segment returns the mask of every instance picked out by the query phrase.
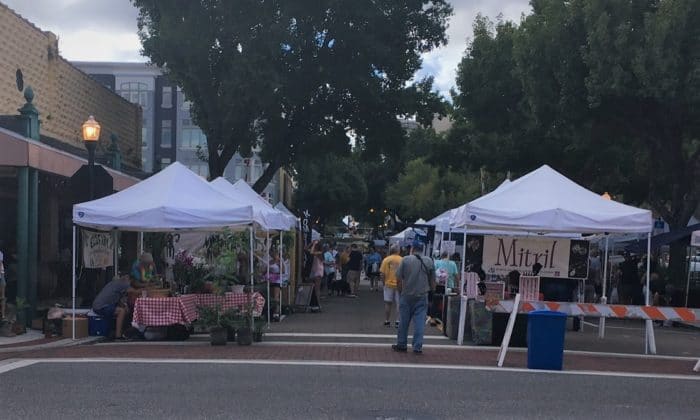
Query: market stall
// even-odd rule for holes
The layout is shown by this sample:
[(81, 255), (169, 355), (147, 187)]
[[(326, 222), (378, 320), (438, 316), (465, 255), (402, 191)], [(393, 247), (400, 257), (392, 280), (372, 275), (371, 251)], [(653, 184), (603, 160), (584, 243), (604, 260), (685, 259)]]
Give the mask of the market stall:
[[(266, 234), (265, 243), (263, 247), (263, 255), (258, 257), (266, 267), (267, 296), (270, 296), (272, 279), (282, 287), (281, 278), (283, 264), (283, 232), (295, 229), (297, 222), (296, 218), (276, 209), (266, 200), (258, 194), (242, 179), (233, 184), (224, 178), (219, 177), (210, 183), (215, 190), (234, 200), (251, 204), (253, 211), (253, 217), (256, 223)], [(279, 231), (279, 260), (278, 273), (271, 273), (270, 268), (272, 264), (270, 253), (270, 231)], [(271, 319), (271, 305), (268, 305), (268, 311), (267, 315), (268, 325)], [(281, 303), (279, 297), (277, 301)]]
[[(109, 231), (115, 235), (119, 231), (152, 232), (195, 231), (217, 232), (229, 228), (249, 228), (252, 245), (254, 216), (251, 204), (235, 201), (212, 188), (209, 183), (176, 161), (160, 172), (143, 181), (115, 194), (93, 201), (77, 204), (73, 208), (73, 314), (76, 309), (76, 231), (81, 228), (87, 228), (99, 231)], [(253, 286), (252, 257), (251, 251), (251, 262), (250, 285)], [(116, 250), (114, 264), (116, 268)]]
[[(536, 170), (486, 195), (455, 209), (451, 214), (450, 228), (462, 228), (469, 231), (490, 229), (509, 232), (566, 233), (572, 232), (587, 233), (647, 233), (647, 247), (651, 238), (652, 224), (651, 212), (606, 199), (580, 186), (545, 164)], [(466, 296), (461, 300), (459, 341), (461, 345), (466, 312)], [(646, 305), (648, 305), (649, 273), (649, 259), (647, 259)], [(651, 322), (647, 322), (647, 336), (653, 335)], [(466, 253), (467, 241), (463, 241), (463, 253)], [(653, 346), (653, 336), (646, 343)], [(461, 261), (464, 270), (465, 258)]]

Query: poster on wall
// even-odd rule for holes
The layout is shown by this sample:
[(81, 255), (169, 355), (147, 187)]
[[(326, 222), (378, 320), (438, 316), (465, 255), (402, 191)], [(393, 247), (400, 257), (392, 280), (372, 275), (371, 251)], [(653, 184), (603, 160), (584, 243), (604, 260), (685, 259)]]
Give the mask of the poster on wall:
[(108, 232), (97, 232), (82, 230), (83, 257), (84, 268), (104, 268), (113, 266), (114, 250), (114, 242), (112, 233)]
[(467, 235), (465, 267), (468, 271), (477, 271), (481, 266), (486, 273), (504, 277), (510, 272), (515, 270), (523, 274), (532, 272), (533, 267), (537, 262), (542, 266), (539, 276), (544, 277), (582, 279), (588, 276), (589, 241), (577, 240), (557, 238)]

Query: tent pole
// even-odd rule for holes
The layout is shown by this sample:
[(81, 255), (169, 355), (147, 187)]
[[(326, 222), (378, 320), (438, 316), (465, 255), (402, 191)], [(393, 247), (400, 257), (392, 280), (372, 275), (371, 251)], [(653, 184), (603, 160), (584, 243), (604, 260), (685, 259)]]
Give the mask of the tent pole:
[(76, 299), (76, 226), (77, 225), (73, 224), (72, 229), (72, 339), (75, 340), (75, 321)]
[(692, 255), (693, 257), (693, 248), (692, 243), (688, 251), (688, 259), (687, 274), (687, 278), (685, 294), (685, 303), (684, 307), (688, 308), (689, 288), (691, 274), (691, 270), (693, 262)]
[(118, 250), (119, 246), (118, 239), (118, 232), (115, 228), (115, 230), (113, 230), (113, 242), (114, 246), (113, 253), (113, 277), (117, 277), (118, 275)]
[(267, 300), (268, 298), (267, 307), (267, 328), (270, 329), (271, 308), (271, 304), (272, 300), (270, 294), (270, 266), (271, 262), (270, 249), (270, 239), (269, 230), (266, 230), (266, 249), (267, 271)]
[[(251, 299), (254, 292), (254, 239), (254, 227), (252, 224), (249, 231), (250, 247), (250, 254), (249, 261), (250, 265), (249, 269), (250, 281), (250, 290), (249, 299)], [(251, 322), (251, 330), (254, 330), (254, 316), (252, 304), (249, 308), (250, 312)]]
[[(606, 234), (605, 243), (604, 266), (603, 270), (602, 287), (602, 294), (600, 302), (602, 304), (607, 304), (607, 292), (608, 258), (608, 237)], [(605, 335), (605, 317), (600, 317), (599, 321), (598, 338), (603, 339)]]
[[(284, 230), (280, 230), (280, 300), (278, 304), (280, 308), (277, 308), (279, 313), (278, 314), (281, 321), (282, 317), (282, 273), (287, 274), (287, 270), (285, 270), (284, 261), (284, 257), (282, 253), (282, 239), (284, 234)], [(289, 297), (289, 280), (287, 280), (287, 294)]]
[(458, 329), (458, 335), (457, 339), (458, 345), (463, 345), (463, 340), (465, 325), (467, 305), (467, 298), (464, 293), (465, 288), (466, 276), (464, 273), (465, 269), (466, 251), (466, 226), (465, 231), (463, 235), (463, 251), (461, 261), (461, 274), (462, 280), (460, 286), (460, 290), (459, 294), (460, 298), (460, 313)]
[[(645, 305), (649, 307), (650, 299), (650, 270), (651, 248), (651, 232), (649, 232), (647, 239), (647, 262), (646, 266)], [(653, 321), (647, 319), (646, 323), (645, 336), (646, 336), (645, 345), (645, 354), (647, 351), (652, 354), (656, 354), (656, 350), (654, 333), (653, 326)]]
[(139, 248), (138, 247), (139, 256), (143, 254), (144, 252), (144, 232), (138, 232), (138, 236)]

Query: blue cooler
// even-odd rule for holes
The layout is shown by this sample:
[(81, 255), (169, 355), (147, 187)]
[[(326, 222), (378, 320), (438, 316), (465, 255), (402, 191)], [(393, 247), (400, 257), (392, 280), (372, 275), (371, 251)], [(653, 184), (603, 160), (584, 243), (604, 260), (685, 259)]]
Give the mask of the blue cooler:
[(564, 339), (565, 337), (567, 314), (560, 312), (542, 310), (530, 312), (528, 316), (527, 342), (528, 348), (528, 361), (527, 366), (529, 369), (562, 370), (563, 362)]
[(109, 336), (111, 329), (112, 320), (98, 315), (91, 312), (88, 316), (88, 332), (90, 336)]

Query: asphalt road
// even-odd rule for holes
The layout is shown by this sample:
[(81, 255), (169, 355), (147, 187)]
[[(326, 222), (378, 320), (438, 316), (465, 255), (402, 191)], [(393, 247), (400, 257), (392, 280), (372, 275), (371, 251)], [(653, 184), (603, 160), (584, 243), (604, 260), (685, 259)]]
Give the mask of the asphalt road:
[(694, 380), (574, 375), (564, 374), (371, 367), (206, 364), (42, 362), (0, 374), (0, 416), (4, 419), (26, 418), (59, 419), (114, 418), (184, 419), (205, 418), (363, 419), (524, 418), (646, 418), (700, 419), (700, 381)]

